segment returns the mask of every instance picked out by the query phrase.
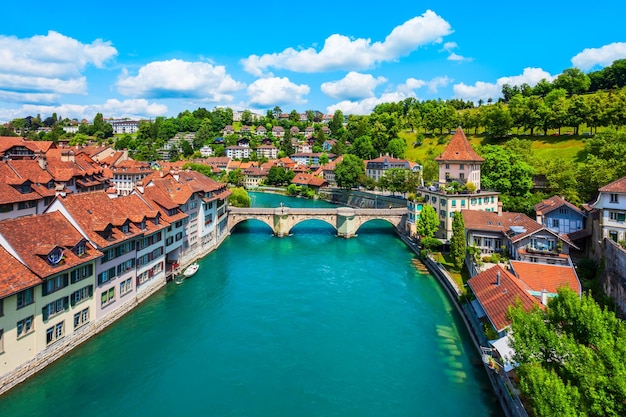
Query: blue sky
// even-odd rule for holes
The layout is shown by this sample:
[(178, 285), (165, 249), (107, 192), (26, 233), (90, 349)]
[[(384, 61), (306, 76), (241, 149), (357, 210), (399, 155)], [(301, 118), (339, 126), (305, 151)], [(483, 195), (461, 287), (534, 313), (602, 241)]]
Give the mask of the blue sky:
[(543, 78), (552, 79), (567, 68), (576, 67), (587, 72), (610, 65), (614, 60), (626, 58), (626, 33), (617, 17), (626, 15), (626, 1), (612, 0), (596, 3), (573, 1), (567, 3), (530, 0), (521, 3), (493, 1), (473, 2), (388, 0), (381, 2), (226, 2), (170, 3), (112, 0), (104, 3), (69, 0), (60, 3), (35, 1), (26, 4), (14, 1), (2, 6), (4, 17), (0, 26), (0, 122), (35, 114), (92, 119), (98, 111), (106, 117), (153, 118), (157, 116), (173, 117), (186, 109), (229, 107), (235, 110), (249, 110), (262, 114), (278, 105), (284, 112), (314, 110), (331, 113), (340, 108), (345, 114), (368, 114), (380, 102), (392, 102), (415, 96), (418, 100), (459, 98), (475, 101), (499, 98), (502, 83), (533, 85)]

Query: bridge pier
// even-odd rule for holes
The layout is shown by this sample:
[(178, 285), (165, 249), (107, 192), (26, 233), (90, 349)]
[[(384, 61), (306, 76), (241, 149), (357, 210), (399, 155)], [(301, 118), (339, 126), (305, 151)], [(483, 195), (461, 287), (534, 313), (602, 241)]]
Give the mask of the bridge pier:
[(289, 221), (288, 216), (289, 218), (290, 209), (281, 205), (281, 207), (275, 209), (273, 218), (274, 226), (273, 228), (275, 236), (280, 237), (284, 237), (289, 235), (289, 232), (292, 226)]
[(337, 236), (345, 238), (351, 238), (356, 236), (357, 226), (356, 227), (355, 216), (356, 214), (353, 208), (346, 207), (342, 207), (337, 209), (337, 217), (336, 222)]

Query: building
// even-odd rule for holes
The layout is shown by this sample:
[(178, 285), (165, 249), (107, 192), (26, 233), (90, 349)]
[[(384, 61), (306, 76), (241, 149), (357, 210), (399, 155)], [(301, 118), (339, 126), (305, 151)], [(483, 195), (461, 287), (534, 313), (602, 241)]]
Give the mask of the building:
[[(379, 181), (389, 169), (400, 169), (412, 171), (416, 164), (412, 165), (409, 161), (392, 157), (388, 155), (385, 155), (375, 159), (366, 161), (366, 176), (373, 179), (375, 181)], [(421, 169), (417, 168), (415, 169), (418, 171)]]
[(261, 168), (257, 167), (249, 167), (243, 170), (244, 178), (244, 187), (247, 189), (258, 188), (267, 177), (269, 172)]
[(104, 255), (79, 232), (76, 225), (72, 223), (59, 212), (55, 212), (0, 221), (0, 260), (3, 270), (0, 282), (0, 356), (0, 380), (6, 374), (50, 350), (58, 348), (58, 344), (69, 345), (75, 335), (91, 324), (96, 316), (94, 295), (95, 269), (96, 261)]
[(154, 172), (148, 163), (139, 161), (127, 160), (119, 163), (111, 168), (113, 176), (112, 181), (118, 195), (123, 196), (129, 195), (135, 188), (137, 183)]
[(563, 198), (558, 196), (554, 196), (535, 205), (534, 208), (536, 215), (536, 221), (546, 227), (558, 234), (568, 234), (585, 229), (586, 214), (580, 209), (567, 201)]
[(588, 205), (586, 209), (597, 213), (598, 218), (596, 227), (597, 231), (594, 241), (602, 240), (603, 238), (607, 238), (617, 242), (626, 241), (626, 176), (604, 186), (599, 189), (599, 194), (595, 202)]
[(240, 160), (249, 158), (252, 151), (251, 147), (239, 146), (228, 146), (225, 150), (227, 157), (231, 159), (236, 159)]
[(425, 204), (432, 206), (438, 214), (440, 225), (435, 237), (448, 242), (452, 235), (452, 219), (456, 211), (464, 210), (498, 212), (499, 193), (494, 191), (481, 190), (480, 169), (483, 159), (474, 151), (461, 128), (459, 127), (454, 134), (450, 142), (442, 154), (435, 158), (439, 166), (439, 181), (426, 186), (419, 186), (416, 191), (416, 200), (407, 202), (408, 212), (407, 226), (411, 235), (416, 235), (416, 223)]
[(111, 120), (109, 122), (113, 129), (113, 134), (134, 134), (138, 132), (139, 128), (139, 121), (131, 120)]
[(257, 158), (259, 158), (276, 159), (278, 155), (278, 148), (273, 145), (261, 145), (256, 148)]

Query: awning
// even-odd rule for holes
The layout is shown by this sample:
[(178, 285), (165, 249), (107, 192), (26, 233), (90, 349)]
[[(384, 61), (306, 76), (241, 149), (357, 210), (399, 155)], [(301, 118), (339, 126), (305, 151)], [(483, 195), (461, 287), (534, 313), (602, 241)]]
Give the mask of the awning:
[(520, 365), (513, 361), (515, 351), (510, 347), (509, 342), (510, 335), (508, 333), (507, 335), (497, 340), (489, 341), (490, 345), (494, 347), (498, 352), (503, 361), (504, 371), (508, 372)]

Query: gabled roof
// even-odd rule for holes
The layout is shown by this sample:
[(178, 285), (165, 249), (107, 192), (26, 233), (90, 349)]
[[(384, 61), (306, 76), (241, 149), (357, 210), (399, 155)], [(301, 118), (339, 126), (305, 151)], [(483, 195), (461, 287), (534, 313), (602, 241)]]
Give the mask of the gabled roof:
[[(0, 222), (0, 233), (11, 247), (32, 271), (40, 277), (44, 278), (74, 267), (103, 255), (87, 243), (85, 254), (79, 257), (71, 250), (85, 238), (78, 231), (59, 211), (30, 216), (25, 216)], [(64, 261), (57, 264), (51, 264), (47, 259), (47, 255), (57, 247), (63, 250)]]
[(549, 198), (544, 200), (543, 200), (535, 205), (534, 209), (537, 215), (545, 215), (563, 206), (567, 206), (574, 211), (582, 215), (585, 215), (580, 209), (567, 201), (563, 198), (559, 196), (553, 196)]
[(458, 127), (450, 142), (442, 154), (435, 158), (436, 161), (456, 161), (479, 162), (483, 162), (484, 158), (481, 157), (476, 153), (467, 139), (461, 127)]
[(466, 230), (479, 230), (496, 232), (500, 232), (507, 235), (511, 242), (516, 242), (543, 229), (546, 230), (543, 226), (524, 214), (512, 212), (504, 212), (500, 215), (495, 212), (468, 210), (462, 210)]
[(623, 177), (610, 183), (604, 186), (599, 189), (599, 192), (616, 193), (626, 193), (626, 177)]
[(302, 173), (297, 173), (291, 181), (291, 183), (300, 185), (304, 185), (316, 187), (321, 187), (329, 184), (328, 182), (322, 178), (316, 176), (312, 174)]
[(511, 321), (508, 318), (508, 308), (519, 301), (524, 309), (528, 311), (541, 304), (527, 292), (531, 289), (522, 281), (511, 274), (498, 264), (468, 280), (468, 284), (497, 332), (500, 332), (510, 325)]
[(41, 283), (41, 279), (14, 257), (4, 249), (4, 247), (0, 246), (0, 265), (2, 265), (2, 279), (0, 279), (0, 299), (4, 298), (21, 291), (32, 287)]
[(538, 263), (515, 261), (511, 260), (510, 262), (515, 274), (528, 285), (528, 287), (536, 292), (541, 292), (543, 289), (552, 294), (556, 294), (558, 289), (563, 286), (567, 286), (580, 296), (582, 291), (580, 282), (573, 267), (568, 265), (553, 265)]

